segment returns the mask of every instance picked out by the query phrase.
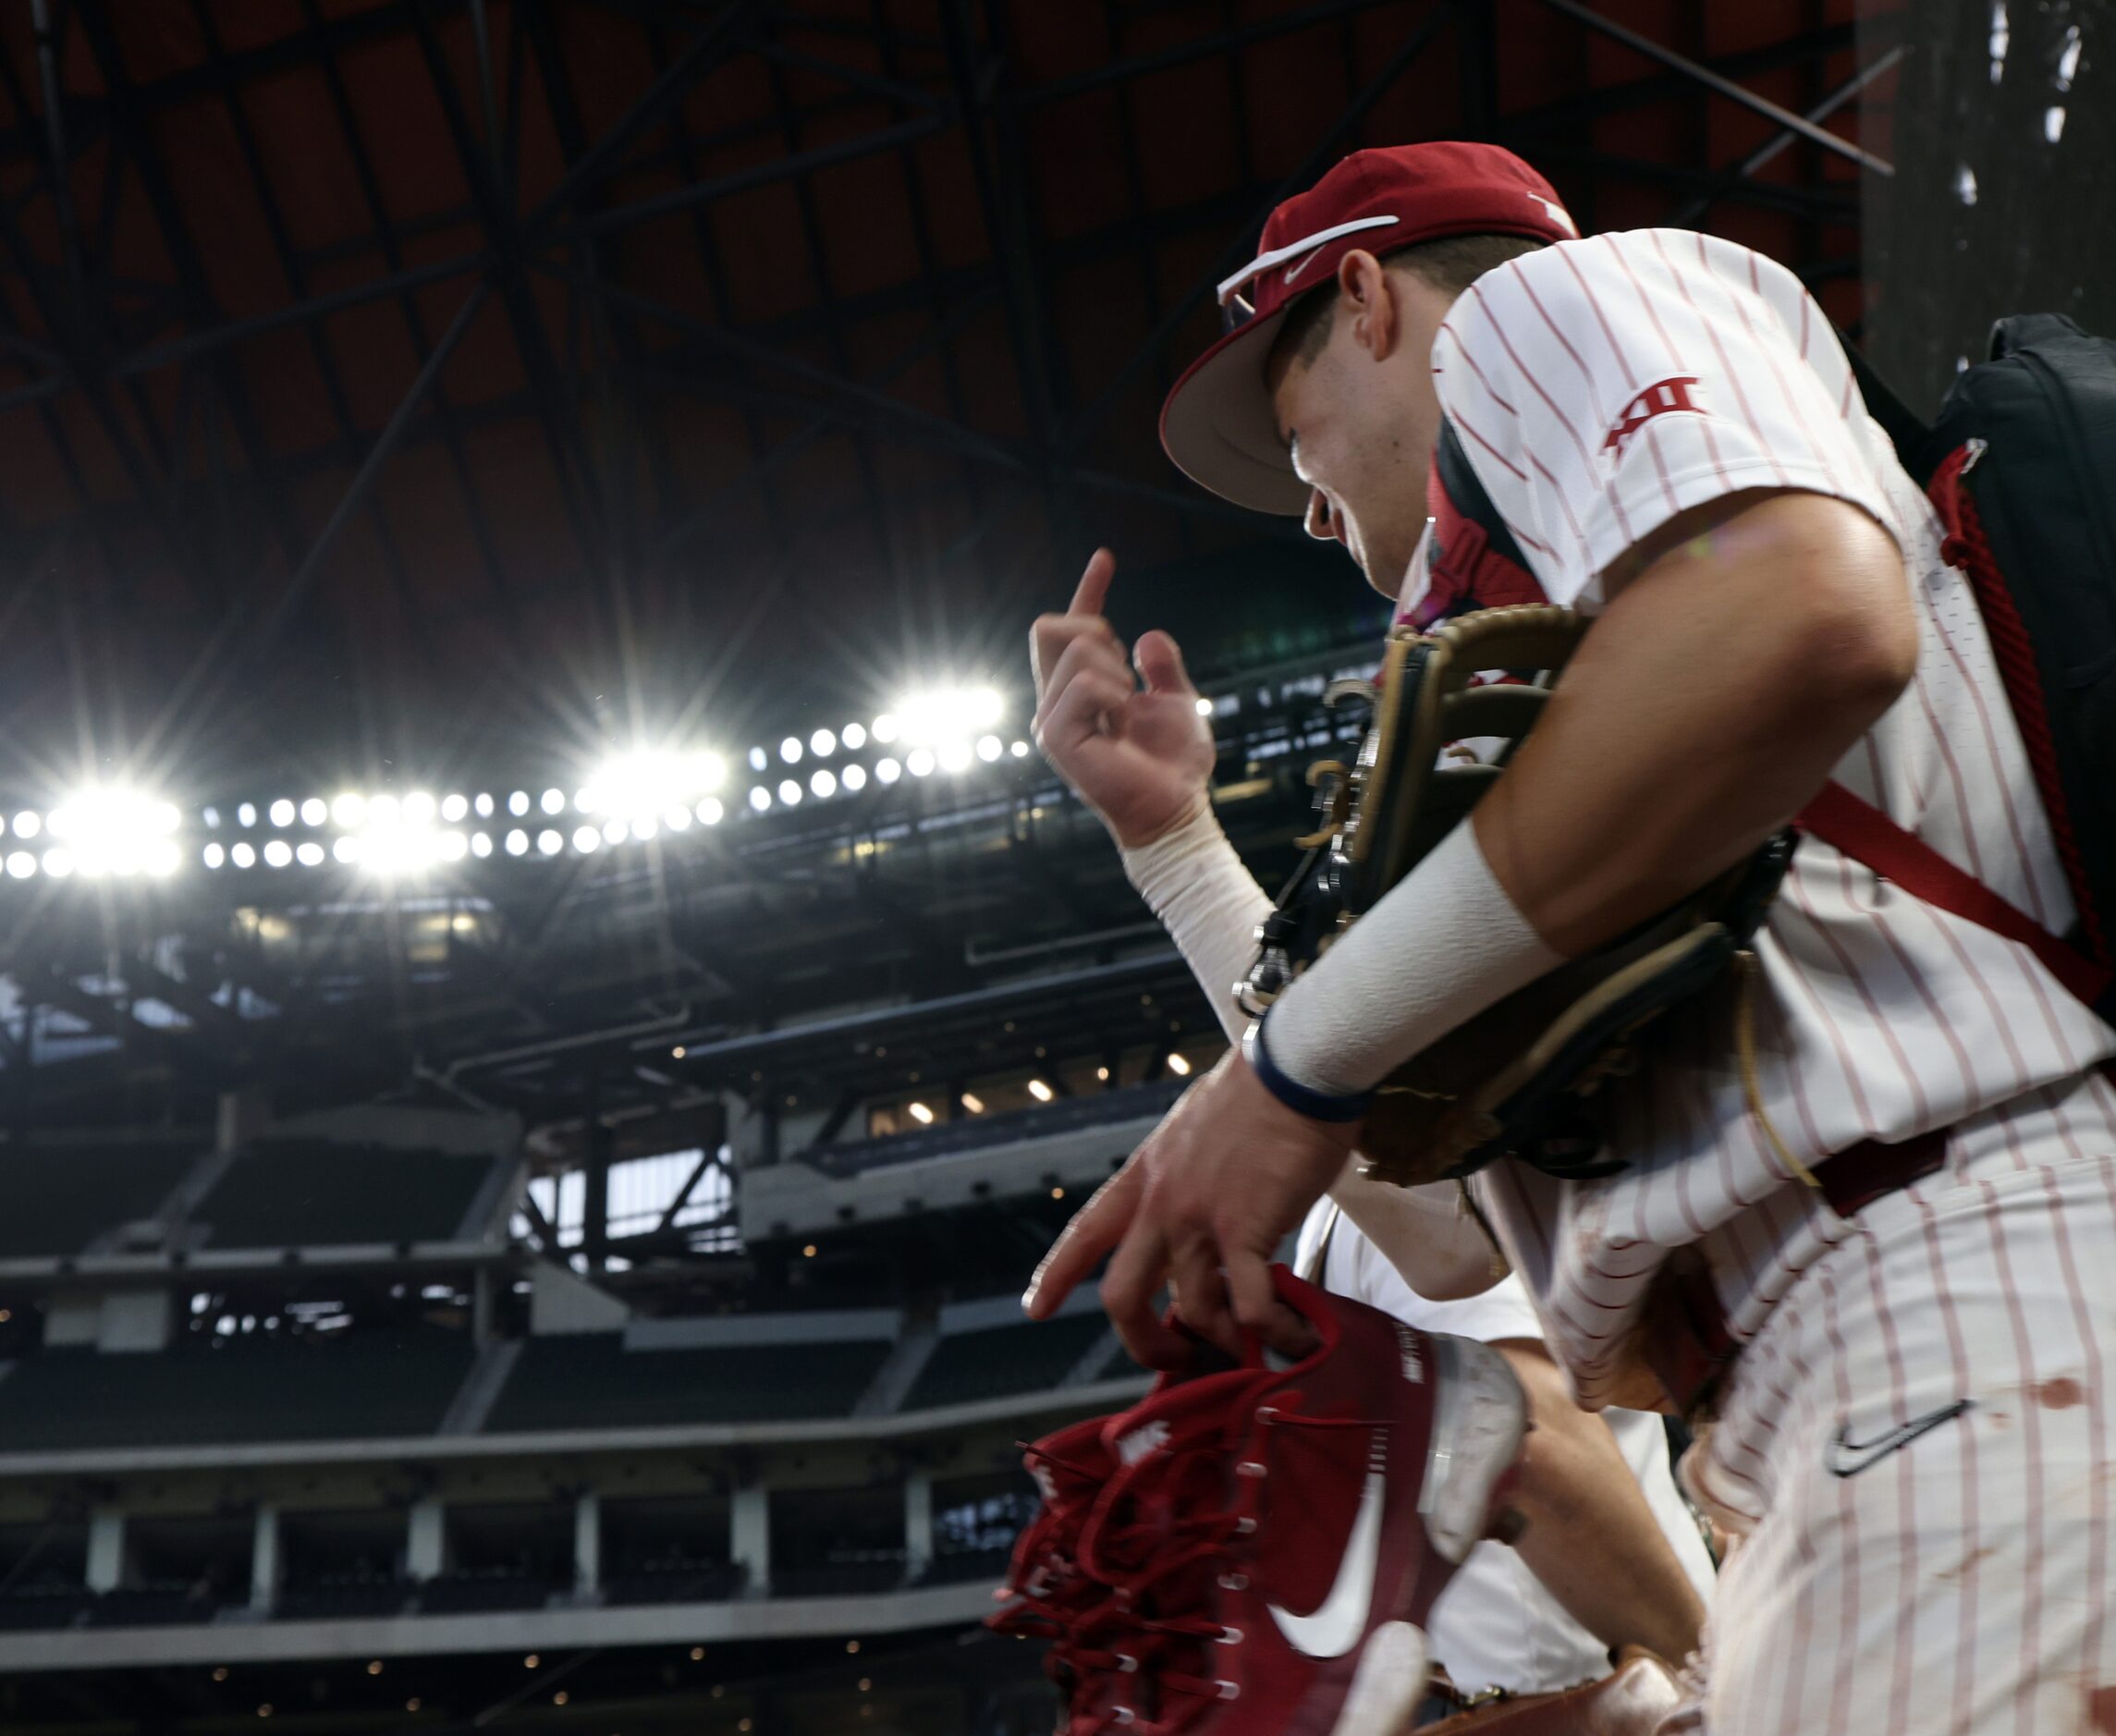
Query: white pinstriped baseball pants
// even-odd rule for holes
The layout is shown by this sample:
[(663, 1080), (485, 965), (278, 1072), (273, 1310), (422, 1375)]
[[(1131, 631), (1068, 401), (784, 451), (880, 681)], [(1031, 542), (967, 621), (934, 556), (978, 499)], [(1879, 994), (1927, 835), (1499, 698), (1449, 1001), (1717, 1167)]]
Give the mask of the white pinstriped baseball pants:
[(1728, 1735), (2116, 1732), (2116, 1098), (2098, 1083), (2045, 1094), (2034, 1117), (1988, 1116), (1955, 1139), (1947, 1172), (1869, 1207), (1853, 1234), (1804, 1272), (1743, 1354), (1720, 1417), (1685, 1478), (1712, 1509), (1758, 1511), (1718, 1583), (1703, 1663), (1700, 1703), (1669, 1727)]

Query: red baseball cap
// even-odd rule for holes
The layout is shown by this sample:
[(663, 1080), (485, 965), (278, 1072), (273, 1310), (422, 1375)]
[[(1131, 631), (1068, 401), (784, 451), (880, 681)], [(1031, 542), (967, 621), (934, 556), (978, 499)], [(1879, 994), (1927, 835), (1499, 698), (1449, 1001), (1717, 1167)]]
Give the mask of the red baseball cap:
[(1289, 308), (1307, 293), (1329, 287), (1344, 255), (1359, 248), (1381, 256), (1417, 243), (1463, 234), (1505, 234), (1554, 241), (1578, 238), (1578, 230), (1549, 184), (1523, 160), (1498, 146), (1474, 142), (1437, 141), (1360, 151), (1342, 159), (1314, 188), (1278, 205), (1264, 226), (1257, 258), (1218, 286), (1218, 300), (1245, 317), (1199, 357), (1179, 379), (1164, 404), (1159, 429), (1165, 448), (1178, 467), (1205, 487), (1238, 504), (1278, 514), (1304, 513), (1310, 492), (1296, 477), (1274, 421), (1264, 367)]

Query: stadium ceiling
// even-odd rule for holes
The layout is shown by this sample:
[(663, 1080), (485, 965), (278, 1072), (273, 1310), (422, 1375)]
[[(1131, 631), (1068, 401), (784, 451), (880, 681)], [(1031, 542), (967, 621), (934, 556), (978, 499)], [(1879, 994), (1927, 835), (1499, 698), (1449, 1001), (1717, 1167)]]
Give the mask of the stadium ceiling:
[(1457, 134), (1509, 142), (1547, 170), (1584, 226), (1706, 226), (1791, 261), (1843, 321), (1858, 317), (1860, 147), (1883, 151), (1892, 51), (1847, 0), (9, 0), (0, 26), (0, 777), (30, 795), (120, 765), (177, 794), (281, 767), (374, 781), (689, 730), (725, 743), (862, 709), (936, 673), (1016, 676), (1021, 628), (1102, 541), (1137, 568), (1233, 572), (1200, 617), (1241, 616), (1293, 531), (1235, 512), (1188, 485), (1156, 450), (1154, 411), (1173, 371), (1217, 329), (1212, 284), (1246, 256), (1270, 203), (1358, 144)]

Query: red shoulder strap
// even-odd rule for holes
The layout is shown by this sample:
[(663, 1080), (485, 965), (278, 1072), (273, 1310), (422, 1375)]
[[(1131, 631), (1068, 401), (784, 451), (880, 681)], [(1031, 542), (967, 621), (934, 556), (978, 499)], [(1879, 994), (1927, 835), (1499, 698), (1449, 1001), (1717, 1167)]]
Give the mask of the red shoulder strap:
[(2028, 947), (2072, 995), (2092, 1009), (2111, 985), (2112, 972), (2048, 931), (1872, 805), (1832, 781), (1794, 818), (1795, 825), (1923, 901)]

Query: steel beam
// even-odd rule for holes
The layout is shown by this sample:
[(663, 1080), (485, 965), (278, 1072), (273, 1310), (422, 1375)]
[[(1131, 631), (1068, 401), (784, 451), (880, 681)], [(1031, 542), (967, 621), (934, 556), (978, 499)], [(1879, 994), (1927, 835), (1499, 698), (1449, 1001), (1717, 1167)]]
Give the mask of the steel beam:
[[(1791, 146), (1799, 135), (1791, 129), (1782, 129), (1726, 171), (1720, 189), (1700, 194), (1670, 216), (1667, 226), (1694, 226), (1712, 206)], [(1886, 51), (1806, 111), (1805, 119), (1818, 123), (1863, 92), (1867, 86), (1901, 63), (1904, 50), (1900, 44)]]
[(1894, 165), (1838, 136), (1804, 116), (1778, 105), (1700, 64), (1595, 11), (1575, 0), (1542, 0), (1543, 5), (1667, 67), (1685, 78), (1877, 175), (1891, 177)]

